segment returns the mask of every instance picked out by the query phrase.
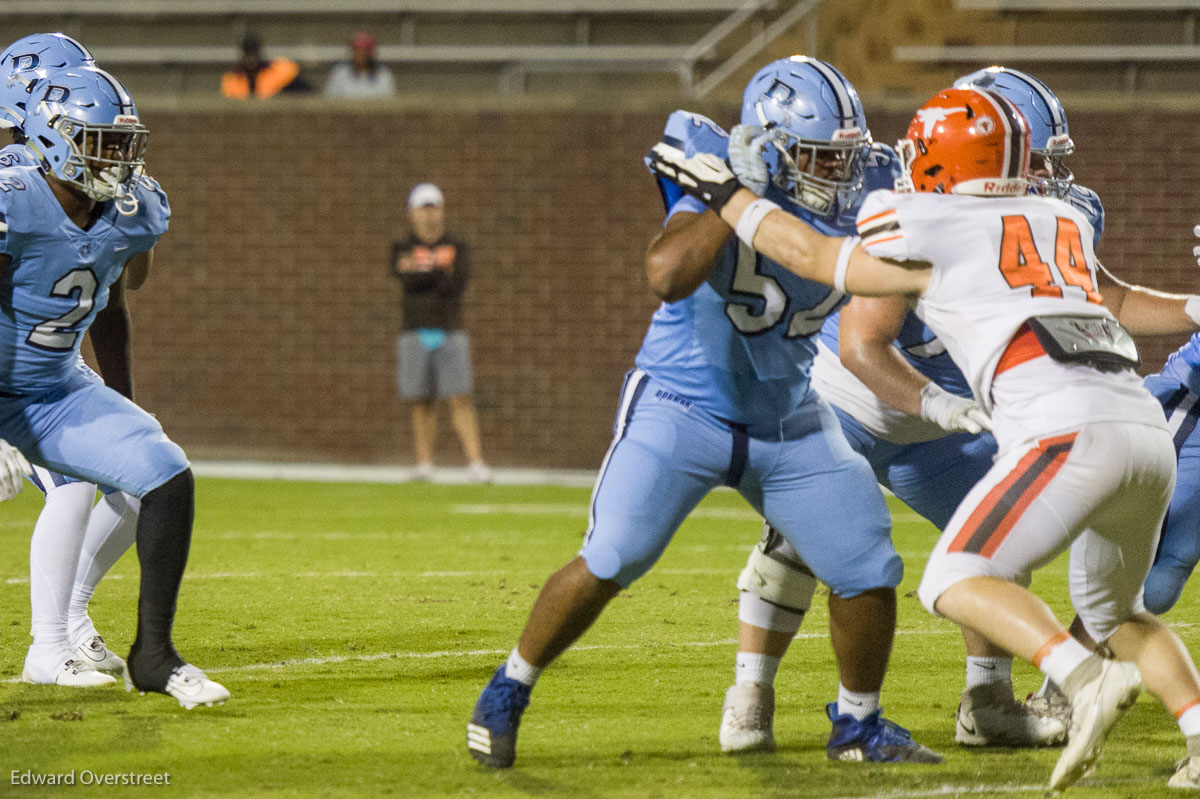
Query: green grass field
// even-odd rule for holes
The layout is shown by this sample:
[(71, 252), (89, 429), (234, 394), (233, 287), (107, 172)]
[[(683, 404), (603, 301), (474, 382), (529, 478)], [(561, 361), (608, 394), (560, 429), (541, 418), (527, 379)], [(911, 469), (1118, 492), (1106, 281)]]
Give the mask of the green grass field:
[[(712, 495), (683, 527), (657, 568), (616, 599), (594, 629), (543, 675), (523, 723), (517, 766), (501, 774), (481, 769), (466, 753), (464, 726), (479, 691), (513, 645), (542, 581), (576, 552), (586, 521), (588, 490), (554, 487), (332, 484), (201, 479), (190, 565), (181, 598), (175, 638), (183, 654), (233, 691), (226, 706), (185, 711), (167, 696), (126, 694), (120, 687), (87, 690), (24, 685), (17, 682), (28, 642), (28, 536), (42, 500), (32, 489), (0, 510), (0, 796), (114, 795), (361, 797), (842, 797), (1041, 796), (1058, 751), (967, 750), (953, 742), (953, 716), (962, 684), (962, 644), (954, 627), (927, 614), (912, 595), (936, 531), (902, 506), (893, 505), (897, 546), (906, 562), (897, 638), (883, 700), (888, 714), (948, 759), (941, 766), (879, 766), (828, 762), (823, 749), (829, 727), (822, 706), (837, 695), (824, 602), (820, 596), (778, 676), (777, 753), (733, 757), (720, 754), (716, 737), (723, 692), (732, 679), (736, 608), (735, 577), (760, 529), (744, 500), (729, 491)], [(1084, 797), (1167, 797), (1165, 783), (1184, 747), (1174, 721), (1152, 697), (1143, 696), (1114, 732), (1096, 774), (1069, 792)], [(92, 615), (114, 649), (124, 655), (134, 632), (138, 566), (131, 552), (96, 593)], [(81, 787), (84, 774), (170, 773), (170, 787)], [(1169, 617), (1194, 652), (1200, 648), (1194, 587)], [(1034, 585), (1067, 618), (1063, 562), (1040, 573)], [(46, 775), (76, 771), (75, 788), (13, 785), (13, 772)], [(1041, 681), (1033, 668), (1018, 664), (1015, 677), (1019, 692), (1033, 691)]]

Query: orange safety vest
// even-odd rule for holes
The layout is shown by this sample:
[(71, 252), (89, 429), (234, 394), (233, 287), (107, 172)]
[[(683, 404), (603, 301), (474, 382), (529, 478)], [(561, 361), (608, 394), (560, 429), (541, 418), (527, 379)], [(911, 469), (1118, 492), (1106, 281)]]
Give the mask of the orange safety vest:
[[(257, 72), (253, 96), (263, 99), (273, 96), (290, 84), (299, 74), (299, 66), (293, 61), (281, 58), (271, 60)], [(250, 82), (247, 74), (239, 70), (225, 72), (222, 79), (221, 92), (225, 98), (244, 100), (250, 97)]]

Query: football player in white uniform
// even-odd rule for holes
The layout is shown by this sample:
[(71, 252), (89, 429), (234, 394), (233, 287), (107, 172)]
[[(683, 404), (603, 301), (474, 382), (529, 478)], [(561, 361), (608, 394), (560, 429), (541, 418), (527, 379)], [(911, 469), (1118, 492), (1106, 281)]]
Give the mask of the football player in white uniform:
[[(1169, 783), (1174, 787), (1200, 788), (1200, 675), (1178, 636), (1143, 607), (1142, 590), (1175, 480), (1174, 446), (1160, 407), (1136, 375), (1137, 351), (1122, 321), (1145, 333), (1194, 329), (1200, 298), (1157, 296), (1134, 290), (1112, 291), (1112, 312), (1102, 304), (1095, 278), (1097, 267), (1088, 220), (1074, 207), (1054, 198), (1028, 195), (1029, 144), (1027, 123), (1013, 104), (994, 92), (969, 88), (944, 90), (919, 110), (899, 148), (912, 192), (874, 192), (858, 214), (861, 243), (826, 238), (739, 186), (725, 163), (660, 144), (651, 153), (655, 168), (716, 209), (746, 243), (804, 276), (865, 296), (909, 295), (918, 314), (938, 335), (991, 416), (1000, 453), (991, 471), (965, 498), (938, 541), (918, 590), (928, 610), (978, 631), (1003, 648), (1031, 662), (1062, 687), (1073, 702), (1069, 741), (1053, 771), (1048, 788), (1059, 791), (1091, 770), (1108, 731), (1145, 684), (1177, 718), (1189, 751)], [(1121, 660), (1104, 660), (1075, 639), (1028, 586), (1032, 571), (1069, 549), (1071, 599), (1087, 633)]]

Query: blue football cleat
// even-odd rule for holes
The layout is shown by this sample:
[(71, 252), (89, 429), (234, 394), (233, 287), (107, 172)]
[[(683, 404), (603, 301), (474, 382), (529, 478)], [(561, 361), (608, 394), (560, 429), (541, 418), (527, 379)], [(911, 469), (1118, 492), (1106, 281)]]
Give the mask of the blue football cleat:
[(827, 746), (827, 755), (830, 760), (882, 762), (908, 762), (934, 764), (943, 763), (943, 757), (914, 741), (909, 731), (882, 716), (882, 708), (875, 710), (860, 722), (850, 714), (842, 715), (837, 714), (837, 702), (826, 704), (826, 713), (832, 723), (832, 729)]
[(478, 699), (470, 721), (467, 726), (467, 746), (473, 758), (485, 765), (496, 768), (509, 768), (515, 762), (517, 733), (521, 717), (530, 701), (531, 687), (505, 676), (505, 665), (501, 665)]

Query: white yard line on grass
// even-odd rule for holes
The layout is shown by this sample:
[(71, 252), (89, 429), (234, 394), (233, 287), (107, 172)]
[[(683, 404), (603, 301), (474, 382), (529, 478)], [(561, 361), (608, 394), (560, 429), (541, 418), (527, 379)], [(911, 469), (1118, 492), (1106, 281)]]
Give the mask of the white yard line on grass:
[[(1005, 784), (948, 785), (910, 790), (897, 790), (868, 794), (841, 796), (833, 799), (922, 799), (926, 797), (967, 796), (1032, 793), (1040, 797), (1046, 795), (1046, 783), (1028, 784), (1003, 783)], [(1076, 789), (1083, 787), (1110, 788), (1125, 786), (1144, 785), (1158, 782), (1162, 777), (1147, 776), (1132, 778), (1110, 779), (1086, 779), (1075, 784)]]
[[(587, 507), (574, 503), (464, 503), (450, 506), (450, 512), (465, 515), (547, 515), (586, 516)], [(700, 507), (693, 511), (688, 518), (715, 519), (761, 522), (762, 518), (750, 508), (710, 508)], [(922, 517), (911, 511), (899, 511), (892, 514), (893, 521), (899, 523), (925, 521)]]
[[(422, 660), (460, 658), (466, 657), (503, 656), (511, 653), (509, 649), (486, 649), (482, 650), (447, 650), (428, 652), (401, 651), (376, 653), (361, 655), (336, 655), (320, 657), (289, 659), (270, 663), (259, 663), (204, 669), (208, 673), (231, 672), (247, 672), (306, 666), (322, 665), (349, 662), (370, 662), (393, 659), (400, 660)], [(720, 646), (730, 646), (736, 644), (735, 638), (717, 640), (670, 643), (658, 642), (657, 646), (670, 649), (706, 648)], [(633, 650), (647, 648), (645, 641), (635, 644), (581, 645), (571, 647), (571, 652)], [(939, 636), (960, 634), (956, 628), (940, 629), (913, 631), (897, 631), (897, 635), (919, 635)], [(795, 635), (795, 639), (829, 639), (828, 632), (802, 633)]]
[[(316, 657), (284, 659), (280, 661), (219, 667), (205, 667), (205, 673), (255, 672), (292, 668), (298, 666), (318, 666), (351, 662), (362, 663), (389, 660), (421, 660), (504, 656), (510, 654), (511, 649), (480, 649), (476, 650), (447, 650), (427, 652), (401, 651), (353, 655), (335, 655)], [(736, 638), (676, 643), (657, 643), (662, 648), (686, 649), (736, 645)], [(642, 642), (634, 644), (606, 645), (580, 645), (571, 647), (571, 652), (629, 650), (646, 649), (647, 643)], [(897, 631), (897, 635), (957, 635), (959, 630), (952, 628), (944, 630), (936, 629), (920, 631)], [(795, 639), (828, 639), (828, 632), (818, 633), (799, 633)], [(14, 683), (19, 682), (19, 678), (13, 677), (1, 682)]]

